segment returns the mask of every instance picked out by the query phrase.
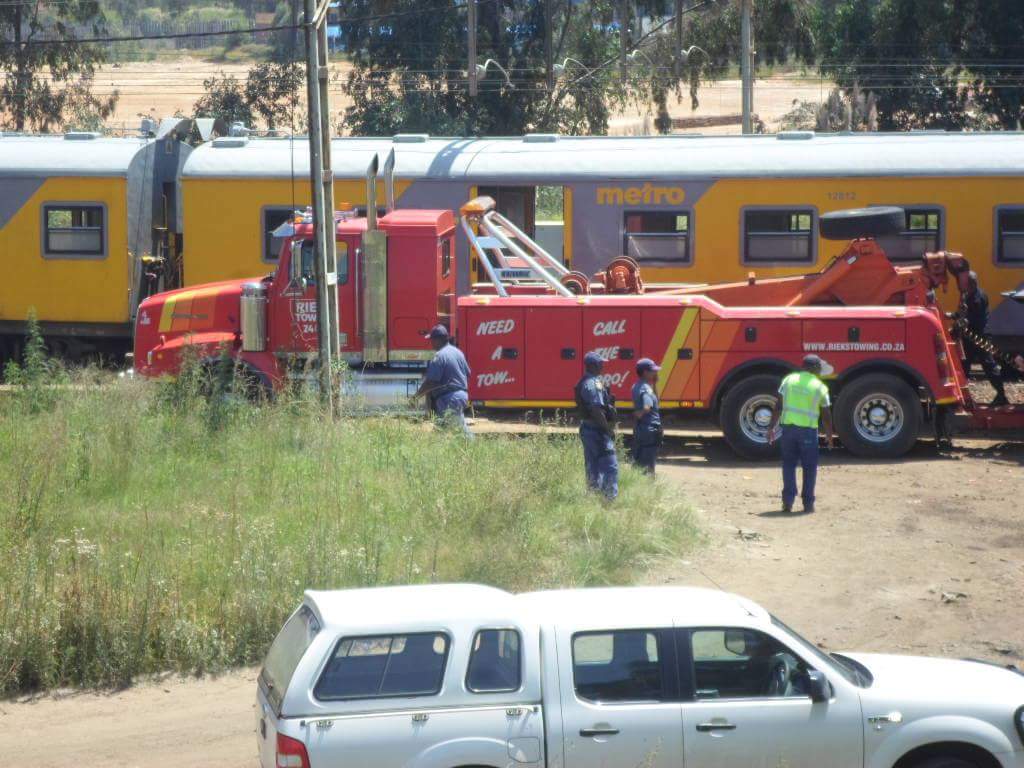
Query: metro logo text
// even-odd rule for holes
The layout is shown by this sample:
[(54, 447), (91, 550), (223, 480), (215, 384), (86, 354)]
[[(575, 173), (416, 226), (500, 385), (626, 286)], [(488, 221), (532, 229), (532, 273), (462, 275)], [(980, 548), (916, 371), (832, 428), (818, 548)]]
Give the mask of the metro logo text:
[(616, 205), (663, 204), (680, 205), (685, 201), (685, 191), (682, 187), (674, 186), (661, 186), (645, 183), (641, 186), (619, 187), (597, 187), (596, 199), (597, 205)]
[(515, 328), (515, 321), (511, 319), (495, 320), (480, 322), (476, 331), (476, 335), (501, 335), (509, 333)]

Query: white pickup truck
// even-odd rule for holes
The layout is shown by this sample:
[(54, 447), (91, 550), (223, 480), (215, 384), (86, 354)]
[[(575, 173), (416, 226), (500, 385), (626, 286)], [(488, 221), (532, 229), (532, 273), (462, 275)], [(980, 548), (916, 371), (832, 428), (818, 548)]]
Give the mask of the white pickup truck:
[(982, 662), (865, 654), (825, 654), (754, 603), (729, 593), (691, 588), (656, 587), (566, 590), (515, 595), (481, 585), (433, 585), (307, 593), (270, 648), (258, 682), (257, 733), (262, 768), (513, 768), (863, 768), (1024, 768), (1024, 674)]

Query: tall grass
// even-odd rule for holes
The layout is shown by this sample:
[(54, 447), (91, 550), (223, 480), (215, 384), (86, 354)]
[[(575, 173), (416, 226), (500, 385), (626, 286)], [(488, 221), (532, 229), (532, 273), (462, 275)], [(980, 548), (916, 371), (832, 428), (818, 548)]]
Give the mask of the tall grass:
[(315, 404), (300, 397), (257, 408), (230, 396), (199, 397), (187, 379), (175, 385), (120, 380), (99, 388), (70, 385), (57, 393), (25, 385), (0, 403), (0, 693), (68, 685), (122, 685), (141, 673), (168, 670), (196, 673), (257, 661), (304, 589), (432, 581), (478, 581), (514, 589), (624, 581), (653, 555), (679, 551), (693, 540), (689, 511), (663, 487), (627, 469), (619, 502), (610, 506), (583, 492), (579, 448), (572, 435), (483, 436), (474, 441), (421, 424), (392, 418), (325, 420)]

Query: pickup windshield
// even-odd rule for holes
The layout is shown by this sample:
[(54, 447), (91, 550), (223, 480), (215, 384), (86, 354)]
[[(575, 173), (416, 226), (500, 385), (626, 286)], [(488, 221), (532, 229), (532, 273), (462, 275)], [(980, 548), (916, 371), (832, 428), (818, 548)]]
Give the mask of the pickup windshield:
[(823, 651), (816, 645), (802, 636), (772, 614), (771, 620), (774, 625), (781, 629), (798, 642), (820, 662), (825, 668), (834, 670), (844, 677), (848, 682), (861, 688), (867, 688), (871, 686), (873, 678), (869, 670), (863, 665), (850, 658), (834, 653), (827, 653)]
[(279, 715), (283, 697), (298, 664), (316, 635), (320, 629), (319, 622), (309, 608), (303, 605), (290, 617), (278, 634), (269, 650), (260, 674), (260, 681), (268, 701)]

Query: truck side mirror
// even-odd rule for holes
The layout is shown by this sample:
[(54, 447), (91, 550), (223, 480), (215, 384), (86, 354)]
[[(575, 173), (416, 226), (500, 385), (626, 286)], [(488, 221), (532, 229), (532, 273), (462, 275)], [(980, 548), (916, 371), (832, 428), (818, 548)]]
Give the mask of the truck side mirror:
[(807, 675), (807, 692), (812, 701), (816, 703), (827, 702), (831, 697), (831, 687), (823, 672), (815, 670), (808, 670)]

